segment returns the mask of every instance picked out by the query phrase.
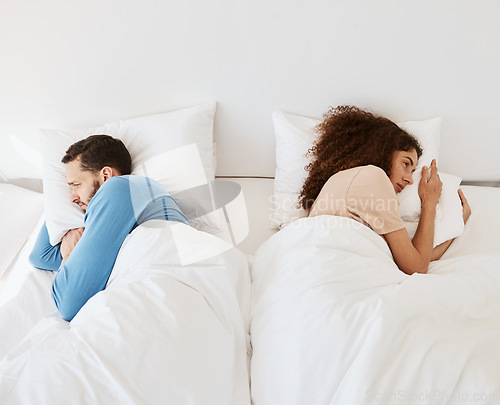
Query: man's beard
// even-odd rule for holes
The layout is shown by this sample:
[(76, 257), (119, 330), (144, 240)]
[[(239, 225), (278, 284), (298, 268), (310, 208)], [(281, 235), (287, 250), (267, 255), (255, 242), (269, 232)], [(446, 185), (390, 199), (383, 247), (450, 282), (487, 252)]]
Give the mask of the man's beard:
[(84, 211), (86, 211), (86, 209), (91, 200), (97, 192), (99, 190), (100, 186), (99, 182), (96, 180), (94, 180), (93, 187), (92, 191), (89, 197), (87, 202), (86, 202)]

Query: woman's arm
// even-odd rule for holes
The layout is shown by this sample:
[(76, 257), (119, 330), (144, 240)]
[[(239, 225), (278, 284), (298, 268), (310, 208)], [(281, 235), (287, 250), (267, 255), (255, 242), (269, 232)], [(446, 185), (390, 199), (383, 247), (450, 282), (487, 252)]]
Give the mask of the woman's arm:
[(442, 185), (437, 172), (437, 167), (434, 159), (430, 169), (430, 178), (429, 175), (429, 170), (426, 166), (422, 170), (422, 177), (419, 186), (419, 195), (421, 199), (422, 205), (419, 224), (413, 240), (411, 240), (406, 229), (402, 229), (385, 234), (384, 236), (390, 248), (396, 263), (401, 270), (408, 274), (419, 273), (426, 273), (433, 254), (434, 226), (436, 211), (436, 206), (441, 193)]
[(455, 239), (451, 239), (441, 244), (434, 247), (431, 258), (431, 261), (439, 260), (446, 251), (453, 241)]

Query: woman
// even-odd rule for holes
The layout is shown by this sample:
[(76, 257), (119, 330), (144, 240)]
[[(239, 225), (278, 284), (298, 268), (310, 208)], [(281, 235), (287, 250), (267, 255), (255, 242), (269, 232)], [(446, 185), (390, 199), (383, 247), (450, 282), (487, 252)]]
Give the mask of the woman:
[[(369, 227), (382, 236), (388, 244), (398, 267), (407, 274), (426, 273), (431, 260), (439, 260), (453, 240), (445, 242), (433, 248), (436, 207), (441, 193), (442, 185), (438, 174), (435, 159), (429, 168), (424, 166), (418, 191), (421, 201), (421, 212), (418, 228), (412, 241), (409, 236), (399, 213), (399, 204), (395, 195), (413, 183), (412, 175), (416, 168), (417, 162), (422, 153), (422, 149), (415, 138), (389, 120), (351, 106), (341, 106), (329, 110), (324, 116), (324, 120), (316, 129), (319, 136), (309, 153), (313, 157), (312, 161), (306, 168), (309, 173), (301, 192), (299, 202), (305, 210), (309, 210), (309, 216), (324, 215), (333, 215), (349, 217)], [(461, 190), (459, 190), (463, 208), (463, 219), (465, 224), (471, 213), (469, 205)]]

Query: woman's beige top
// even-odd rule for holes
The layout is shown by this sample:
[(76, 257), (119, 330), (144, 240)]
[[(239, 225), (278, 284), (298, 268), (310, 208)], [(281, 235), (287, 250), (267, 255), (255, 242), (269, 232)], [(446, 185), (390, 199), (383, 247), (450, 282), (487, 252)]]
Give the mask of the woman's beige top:
[(389, 178), (381, 168), (371, 165), (361, 166), (339, 172), (330, 177), (321, 190), (312, 207), (309, 216), (325, 215), (333, 215), (351, 218), (369, 227), (381, 235), (401, 229), (405, 227), (400, 215), (399, 205), (394, 188)]

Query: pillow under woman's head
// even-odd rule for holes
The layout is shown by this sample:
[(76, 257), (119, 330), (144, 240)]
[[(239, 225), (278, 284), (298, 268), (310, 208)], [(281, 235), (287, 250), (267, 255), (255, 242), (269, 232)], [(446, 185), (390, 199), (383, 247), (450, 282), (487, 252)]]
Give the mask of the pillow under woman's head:
[[(312, 148), (317, 135), (315, 128), (320, 124), (321, 120), (283, 112), (277, 110), (273, 115), (273, 119), (276, 141), (276, 170), (274, 187), (273, 204), (271, 215), (271, 226), (280, 228), (296, 219), (307, 216), (307, 211), (298, 206), (298, 197), (304, 182), (308, 175), (306, 168), (311, 161), (310, 156), (306, 156), (308, 150)], [(417, 139), (423, 151), (418, 161), (416, 173), (425, 165), (429, 166), (432, 160), (438, 156), (441, 127), (441, 117), (423, 121), (409, 121), (398, 123), (398, 125)]]
[[(309, 151), (311, 162), (307, 167), (308, 175), (304, 181), (299, 198), (299, 204), (307, 210), (311, 208), (323, 186), (333, 174), (356, 167), (371, 165), (381, 168), (389, 177), (394, 186), (402, 189), (407, 182), (411, 182), (412, 171), (422, 153), (422, 149), (415, 137), (387, 118), (372, 113), (353, 106), (347, 105), (329, 109), (324, 115), (322, 120), (315, 128), (316, 138), (312, 147)], [(404, 158), (398, 159), (398, 153), (403, 153)]]
[[(322, 122), (321, 120), (283, 112), (277, 110), (273, 115), (273, 119), (276, 141), (276, 169), (271, 214), (271, 226), (281, 228), (296, 219), (307, 216), (307, 211), (298, 205), (298, 198), (304, 182), (308, 174), (306, 167), (312, 160), (306, 153), (312, 148), (317, 136), (315, 128)], [(401, 213), (404, 221), (418, 219), (420, 212), (420, 200), (418, 196), (418, 185), (420, 178), (420, 173), (423, 166), (430, 166), (431, 161), (438, 158), (442, 119), (438, 117), (430, 120), (398, 122), (397, 125), (415, 137), (422, 149), (422, 154), (419, 159), (413, 178), (414, 182), (412, 186), (407, 186), (399, 196), (403, 193), (409, 197), (401, 201)], [(460, 206), (456, 199), (452, 199), (456, 207)], [(445, 188), (450, 190), (455, 186)], [(441, 218), (441, 212), (436, 219)], [(444, 227), (442, 223), (438, 227)], [(438, 212), (442, 211), (438, 207)], [(446, 182), (450, 182), (449, 178)]]

